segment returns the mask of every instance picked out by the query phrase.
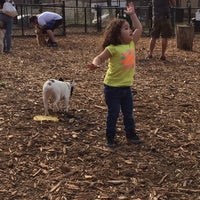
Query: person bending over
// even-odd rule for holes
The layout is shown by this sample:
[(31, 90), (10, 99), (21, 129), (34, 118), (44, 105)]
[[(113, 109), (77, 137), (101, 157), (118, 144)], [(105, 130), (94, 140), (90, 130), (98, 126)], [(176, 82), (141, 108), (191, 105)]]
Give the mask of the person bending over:
[(43, 30), (43, 33), (47, 33), (49, 38), (48, 43), (47, 41), (48, 46), (56, 47), (58, 46), (56, 41), (55, 39), (54, 30), (60, 26), (62, 24), (63, 20), (62, 16), (59, 15), (59, 14), (52, 12), (43, 12), (43, 13), (30, 17), (30, 23), (34, 23), (32, 24), (36, 25)]

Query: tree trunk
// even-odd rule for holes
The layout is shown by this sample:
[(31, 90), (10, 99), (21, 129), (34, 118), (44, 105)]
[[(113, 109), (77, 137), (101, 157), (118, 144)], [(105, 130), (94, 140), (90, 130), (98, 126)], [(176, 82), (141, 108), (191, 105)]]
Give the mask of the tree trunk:
[(185, 25), (177, 25), (176, 30), (177, 45), (177, 49), (178, 48), (182, 50), (192, 51), (193, 46), (194, 32), (194, 28), (193, 26)]

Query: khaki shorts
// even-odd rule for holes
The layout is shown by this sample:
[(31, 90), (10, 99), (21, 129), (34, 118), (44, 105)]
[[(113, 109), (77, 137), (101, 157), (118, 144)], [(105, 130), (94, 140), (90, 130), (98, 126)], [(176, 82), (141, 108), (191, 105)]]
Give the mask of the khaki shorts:
[(153, 25), (151, 33), (152, 38), (156, 38), (156, 39), (160, 37), (161, 36), (163, 38), (169, 38), (171, 37), (173, 32), (172, 29), (171, 20), (170, 18), (160, 17), (161, 18), (157, 18), (153, 20)]

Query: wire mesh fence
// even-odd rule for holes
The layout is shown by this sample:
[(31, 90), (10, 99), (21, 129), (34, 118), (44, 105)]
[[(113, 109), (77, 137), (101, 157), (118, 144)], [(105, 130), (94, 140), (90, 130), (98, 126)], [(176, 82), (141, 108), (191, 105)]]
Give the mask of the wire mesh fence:
[[(36, 15), (45, 11), (50, 11), (55, 12), (63, 16), (63, 24), (56, 30), (55, 35), (65, 35), (69, 33), (90, 33), (101, 32), (106, 26), (112, 18), (117, 17), (127, 17), (124, 12), (125, 8), (116, 6), (108, 7), (97, 6), (93, 7), (72, 7), (66, 6), (64, 2), (60, 4), (17, 4), (18, 16), (14, 18), (13, 29), (13, 36), (34, 36), (34, 25), (29, 23), (29, 19), (32, 15)], [(198, 8), (185, 7), (183, 8), (171, 8), (172, 22), (175, 31), (176, 24), (188, 24), (195, 25), (193, 22), (193, 18), (195, 15), (195, 13)], [(143, 26), (143, 34), (148, 36), (150, 33), (152, 25), (152, 10), (150, 6), (141, 6), (136, 8), (136, 12)]]

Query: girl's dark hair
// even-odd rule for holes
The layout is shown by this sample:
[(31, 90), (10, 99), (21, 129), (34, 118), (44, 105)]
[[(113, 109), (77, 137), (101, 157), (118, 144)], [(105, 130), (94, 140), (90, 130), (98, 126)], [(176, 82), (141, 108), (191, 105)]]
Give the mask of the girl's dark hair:
[(113, 45), (117, 45), (121, 44), (121, 40), (120, 36), (121, 32), (121, 28), (122, 26), (126, 21), (125, 19), (115, 18), (114, 18), (106, 28), (104, 34), (104, 40), (102, 46), (103, 49), (108, 46), (112, 44)]

